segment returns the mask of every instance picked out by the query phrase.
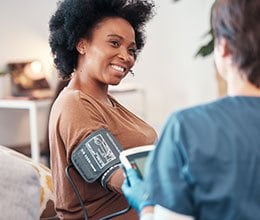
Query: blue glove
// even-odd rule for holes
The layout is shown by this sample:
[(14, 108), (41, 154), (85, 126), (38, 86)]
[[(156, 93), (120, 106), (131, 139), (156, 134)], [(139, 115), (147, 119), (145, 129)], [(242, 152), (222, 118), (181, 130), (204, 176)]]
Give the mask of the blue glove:
[(133, 169), (129, 169), (125, 171), (127, 176), (123, 183), (122, 188), (122, 190), (128, 202), (131, 206), (132, 207), (140, 213), (142, 209), (146, 206), (150, 206), (154, 205), (149, 199), (149, 197), (145, 190), (145, 185), (144, 181), (142, 181), (138, 175), (138, 173)]

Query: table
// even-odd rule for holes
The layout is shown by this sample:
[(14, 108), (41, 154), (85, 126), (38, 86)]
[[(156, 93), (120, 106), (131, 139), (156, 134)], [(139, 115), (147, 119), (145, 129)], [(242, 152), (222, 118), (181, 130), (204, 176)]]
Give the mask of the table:
[(39, 162), (40, 158), (40, 147), (38, 129), (38, 122), (37, 117), (38, 113), (38, 109), (44, 107), (50, 107), (52, 100), (50, 99), (31, 100), (17, 99), (13, 98), (15, 99), (0, 99), (0, 108), (15, 109), (24, 109), (29, 111), (29, 120), (30, 132), (31, 152), (31, 156), (34, 161)]

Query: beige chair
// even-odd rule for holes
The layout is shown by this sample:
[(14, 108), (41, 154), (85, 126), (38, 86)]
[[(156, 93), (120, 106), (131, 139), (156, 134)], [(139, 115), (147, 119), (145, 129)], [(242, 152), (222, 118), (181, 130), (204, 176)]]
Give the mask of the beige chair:
[(0, 145), (0, 162), (1, 160), (0, 179), (0, 208), (1, 218), (10, 220), (15, 219), (22, 219), (31, 220), (42, 219), (58, 219), (54, 207), (54, 198), (53, 187), (50, 169), (43, 165), (36, 163), (28, 157), (9, 148)]

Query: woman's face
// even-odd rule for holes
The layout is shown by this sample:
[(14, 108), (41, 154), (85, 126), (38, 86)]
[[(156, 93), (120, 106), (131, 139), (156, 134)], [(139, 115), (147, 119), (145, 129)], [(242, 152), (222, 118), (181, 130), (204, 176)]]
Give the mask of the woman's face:
[[(82, 39), (78, 44), (77, 48), (80, 54), (77, 72), (81, 71), (80, 76), (82, 81), (105, 84), (106, 85), (115, 85), (119, 84), (121, 80), (125, 77), (134, 64), (135, 62), (136, 45), (135, 42), (135, 34), (134, 30), (130, 24), (125, 20), (121, 18), (115, 17), (111, 17), (103, 20), (96, 25), (93, 30), (91, 40)], [(80, 49), (84, 47), (84, 52), (82, 55)]]

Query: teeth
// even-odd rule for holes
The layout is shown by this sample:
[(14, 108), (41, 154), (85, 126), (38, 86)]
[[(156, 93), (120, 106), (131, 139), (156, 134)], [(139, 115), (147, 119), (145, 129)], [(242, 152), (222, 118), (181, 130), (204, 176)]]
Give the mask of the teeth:
[(111, 65), (112, 68), (118, 71), (123, 72), (125, 71), (125, 68), (115, 65)]

